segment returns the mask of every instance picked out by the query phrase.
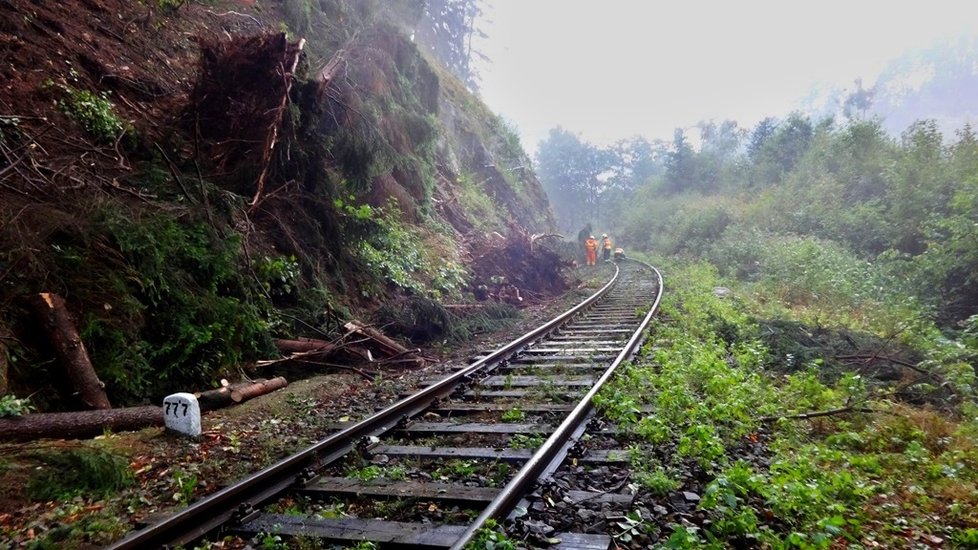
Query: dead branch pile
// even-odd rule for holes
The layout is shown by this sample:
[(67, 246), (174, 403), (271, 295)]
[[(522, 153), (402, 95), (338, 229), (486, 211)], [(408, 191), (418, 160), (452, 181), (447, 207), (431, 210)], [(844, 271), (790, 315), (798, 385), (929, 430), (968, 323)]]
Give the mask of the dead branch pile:
[[(552, 234), (532, 234), (515, 224), (510, 226), (509, 235), (503, 236), (498, 233), (487, 233), (470, 234), (466, 239), (466, 246), (469, 252), (465, 262), (473, 271), (476, 288), (484, 287), (488, 292), (488, 297), (511, 303), (515, 303), (559, 295), (570, 288), (562, 269), (570, 265), (554, 252), (541, 244), (545, 239), (560, 236)], [(513, 300), (513, 290), (511, 286), (518, 290), (521, 300)]]
[(423, 366), (424, 362), (419, 349), (410, 349), (403, 346), (373, 327), (356, 320), (344, 324), (345, 333), (332, 341), (307, 338), (290, 339), (278, 339), (274, 342), (279, 351), (288, 355), (283, 358), (258, 362), (257, 367), (267, 367), (285, 364), (294, 364), (334, 368), (353, 371), (371, 380), (376, 373), (352, 366), (367, 364), (374, 367), (399, 365), (410, 367)]

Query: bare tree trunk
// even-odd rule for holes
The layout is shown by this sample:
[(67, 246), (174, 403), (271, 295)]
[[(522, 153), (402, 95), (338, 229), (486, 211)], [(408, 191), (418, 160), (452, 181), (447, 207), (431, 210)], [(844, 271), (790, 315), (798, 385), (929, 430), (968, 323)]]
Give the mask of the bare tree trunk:
[(75, 326), (66, 308), (64, 299), (56, 294), (42, 293), (32, 297), (31, 303), (37, 316), (42, 323), (49, 339), (63, 365), (74, 389), (78, 392), (82, 402), (87, 406), (94, 409), (110, 409), (111, 405), (104, 390), (104, 384), (99, 380), (87, 354), (85, 347)]
[(152, 426), (162, 426), (164, 422), (163, 408), (158, 406), (146, 406), (140, 407), (59, 413), (49, 413), (29, 414), (21, 417), (0, 419), (0, 441), (23, 441), (44, 438), (73, 439), (94, 437), (103, 434), (106, 429), (117, 431), (134, 430)]

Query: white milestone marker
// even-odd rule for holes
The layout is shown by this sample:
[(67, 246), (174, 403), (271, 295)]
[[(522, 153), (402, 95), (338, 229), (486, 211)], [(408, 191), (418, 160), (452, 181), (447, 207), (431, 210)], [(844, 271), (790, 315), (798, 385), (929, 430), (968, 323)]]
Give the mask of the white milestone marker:
[(166, 429), (194, 437), (201, 436), (201, 415), (198, 400), (192, 393), (176, 393), (166, 397), (163, 402), (163, 409)]

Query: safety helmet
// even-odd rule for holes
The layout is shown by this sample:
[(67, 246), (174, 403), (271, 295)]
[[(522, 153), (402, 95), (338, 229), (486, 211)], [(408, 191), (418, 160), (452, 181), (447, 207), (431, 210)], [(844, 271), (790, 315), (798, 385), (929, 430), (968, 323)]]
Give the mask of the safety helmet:
[(595, 238), (592, 234), (591, 236), (590, 234), (589, 239), (593, 239)]
[(603, 234), (602, 237), (603, 238), (607, 238), (608, 235), (607, 234)]

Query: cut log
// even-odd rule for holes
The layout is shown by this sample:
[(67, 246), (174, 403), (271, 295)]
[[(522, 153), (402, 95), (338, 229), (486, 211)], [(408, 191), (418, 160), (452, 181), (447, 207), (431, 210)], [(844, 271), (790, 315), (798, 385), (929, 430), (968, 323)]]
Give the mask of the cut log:
[(284, 377), (279, 377), (268, 380), (261, 381), (230, 391), (231, 398), (234, 402), (239, 403), (258, 396), (266, 394), (278, 389), (286, 387), (288, 383)]
[(308, 338), (299, 338), (294, 340), (282, 339), (276, 339), (272, 341), (279, 351), (283, 353), (299, 353), (314, 352), (329, 353), (336, 349), (337, 345), (327, 341)]
[(42, 438), (76, 439), (94, 437), (102, 434), (107, 430), (118, 431), (135, 430), (153, 426), (164, 426), (163, 408), (158, 406), (139, 407), (59, 413), (48, 413), (30, 414), (15, 418), (0, 418), (0, 441), (24, 441)]
[(203, 412), (214, 410), (230, 406), (238, 402), (233, 399), (233, 392), (246, 388), (256, 384), (266, 382), (266, 379), (262, 378), (251, 381), (230, 383), (223, 379), (221, 388), (195, 393), (201, 410)]
[(73, 387), (78, 393), (82, 402), (87, 406), (94, 409), (110, 409), (111, 405), (104, 390), (104, 384), (99, 380), (87, 354), (85, 347), (75, 326), (66, 308), (64, 299), (56, 294), (42, 293), (31, 298), (31, 304), (60, 360)]
[(197, 400), (200, 407), (201, 412), (219, 409), (232, 405), (234, 402), (231, 396), (231, 391), (227, 386), (222, 388), (196, 393)]

